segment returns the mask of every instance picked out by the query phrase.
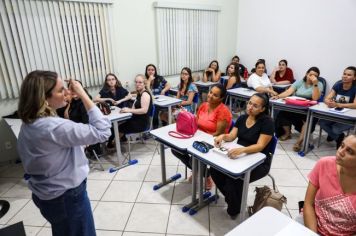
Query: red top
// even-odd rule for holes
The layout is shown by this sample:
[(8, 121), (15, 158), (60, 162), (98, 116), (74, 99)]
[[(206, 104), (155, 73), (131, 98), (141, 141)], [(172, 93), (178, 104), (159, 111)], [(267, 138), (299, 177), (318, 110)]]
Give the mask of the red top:
[(276, 73), (275, 78), (276, 82), (285, 81), (287, 80), (292, 84), (294, 81), (293, 71), (289, 68), (287, 66), (286, 71), (283, 77), (280, 77), (280, 75), (278, 71)]
[(210, 134), (212, 134), (216, 132), (217, 127), (217, 123), (220, 121), (226, 120), (228, 124), (226, 128), (225, 133), (228, 133), (230, 126), (232, 118), (232, 115), (230, 111), (226, 105), (222, 103), (218, 106), (209, 114), (208, 111), (209, 106), (208, 102), (204, 102), (199, 108), (197, 112), (197, 117), (198, 129)]

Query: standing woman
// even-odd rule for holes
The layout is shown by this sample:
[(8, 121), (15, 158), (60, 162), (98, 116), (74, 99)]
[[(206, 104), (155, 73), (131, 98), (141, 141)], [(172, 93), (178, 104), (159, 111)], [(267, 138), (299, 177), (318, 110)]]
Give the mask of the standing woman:
[(292, 84), (295, 80), (294, 79), (293, 71), (288, 67), (287, 68), (288, 63), (287, 60), (283, 59), (279, 61), (279, 66), (275, 68), (270, 76), (270, 79), (273, 84), (277, 84), (284, 85)]
[(129, 92), (124, 88), (123, 88), (121, 83), (118, 79), (115, 74), (110, 73), (106, 75), (103, 88), (100, 90), (99, 94), (95, 97), (94, 102), (105, 102), (109, 103), (110, 106), (117, 106), (121, 108), (125, 106), (127, 106), (126, 101), (130, 100), (131, 96)]
[[(317, 67), (310, 67), (307, 71), (303, 79), (295, 82), (285, 91), (277, 95), (272, 97), (271, 99), (276, 99), (285, 98), (294, 94), (294, 95), (315, 101), (319, 99), (323, 90), (323, 85), (318, 79), (320, 72)], [(300, 132), (300, 136), (295, 144), (294, 143), (293, 150), (298, 153), (301, 149), (301, 145), (303, 141), (305, 129), (306, 129), (306, 116), (307, 115), (284, 111), (280, 111), (277, 116), (276, 121), (276, 135), (283, 141), (287, 140), (291, 138), (291, 125), (294, 125), (296, 130)], [(313, 124), (312, 133), (314, 129), (315, 124)]]
[(215, 82), (219, 82), (221, 74), (221, 71), (219, 69), (219, 65), (218, 61), (214, 60), (212, 61), (211, 61), (208, 67), (205, 71), (204, 73), (203, 82), (209, 82), (207, 81)]
[[(157, 74), (157, 70), (155, 65), (149, 63), (146, 67), (145, 72), (145, 76), (147, 80), (147, 89), (149, 89), (154, 96), (159, 95), (164, 95), (168, 92), (171, 87), (169, 83), (161, 76)], [(156, 109), (153, 118), (153, 128), (155, 129), (159, 127), (159, 109)], [(163, 120), (162, 125), (163, 126), (168, 125)]]
[[(228, 153), (228, 157), (232, 159), (238, 158), (240, 154), (244, 153), (248, 154), (252, 153), (261, 152), (267, 156), (264, 162), (251, 171), (250, 182), (253, 182), (264, 177), (269, 173), (272, 157), (269, 153), (269, 147), (274, 131), (273, 119), (269, 115), (269, 99), (267, 94), (257, 93), (252, 96), (247, 104), (246, 113), (238, 118), (233, 129), (231, 130), (229, 134), (221, 134), (215, 138), (215, 146), (220, 147), (223, 141), (231, 142), (238, 138), (237, 143), (245, 147), (229, 149)], [(210, 168), (212, 178), (220, 191), (225, 196), (225, 200), (228, 205), (227, 212), (231, 217), (234, 220), (240, 212), (243, 186), (243, 180), (239, 179), (234, 179), (214, 168)]]
[(135, 77), (135, 84), (137, 95), (136, 99), (134, 103), (131, 108), (125, 107), (121, 109), (121, 113), (133, 113), (132, 117), (126, 122), (119, 126), (120, 136), (122, 136), (127, 133), (136, 133), (141, 132), (147, 129), (149, 125), (149, 115), (151, 112), (153, 104), (152, 103), (152, 98), (150, 93), (147, 89), (145, 85), (145, 79), (144, 75), (140, 74)]
[(231, 89), (235, 87), (241, 86), (239, 85), (241, 84), (240, 77), (238, 68), (238, 64), (234, 63), (230, 63), (227, 68), (226, 73), (226, 74), (228, 77), (227, 81), (226, 86), (225, 85), (226, 90)]
[(265, 64), (264, 60), (259, 60), (255, 65), (255, 72), (251, 75), (247, 81), (247, 87), (251, 87), (255, 90), (260, 93), (266, 93), (270, 95), (277, 95), (278, 93), (273, 90), (272, 84), (270, 80), (265, 72)]
[(45, 71), (33, 71), (27, 75), (22, 84), (21, 88), (18, 111), (23, 124), (19, 134), (17, 149), (20, 156), (26, 173), (30, 175), (29, 187), (32, 191), (32, 200), (40, 210), (42, 215), (51, 223), (53, 236), (68, 235), (95, 235), (95, 227), (89, 200), (86, 189), (86, 179), (89, 171), (88, 162), (81, 146), (105, 141), (110, 134), (111, 123), (92, 102), (78, 81), (70, 80), (69, 90), (80, 98), (88, 112), (89, 124), (75, 123), (69, 120), (57, 117), (55, 110), (66, 105), (65, 96), (67, 92), (62, 81), (55, 72)]

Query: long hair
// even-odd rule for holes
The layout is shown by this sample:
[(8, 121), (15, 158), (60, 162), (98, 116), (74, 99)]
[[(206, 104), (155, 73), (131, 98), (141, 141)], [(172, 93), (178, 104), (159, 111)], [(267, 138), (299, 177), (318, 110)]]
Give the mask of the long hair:
[(115, 78), (116, 82), (115, 88), (122, 87), (122, 84), (121, 83), (115, 74), (111, 73), (108, 73), (105, 77), (103, 88), (103, 90), (107, 90), (106, 91), (110, 90), (110, 88), (108, 84), (107, 85), (107, 80), (109, 76), (113, 76)]
[[(187, 92), (189, 87), (193, 80), (192, 75), (191, 69), (187, 67), (184, 67), (181, 71), (182, 74), (183, 70), (187, 71), (189, 75), (189, 76), (186, 88), (185, 87), (184, 96)], [(180, 76), (180, 85), (179, 89), (181, 92), (182, 87), (183, 89), (184, 82)]]
[[(314, 67), (309, 68), (306, 73), (307, 74), (312, 71), (318, 74), (318, 78), (320, 76), (320, 72), (319, 68), (314, 66)], [(305, 75), (303, 79), (304, 82), (308, 81), (307, 80), (307, 76)]]
[(20, 95), (19, 99), (18, 112), (19, 116), (24, 123), (32, 123), (38, 118), (42, 117), (55, 116), (56, 114), (55, 110), (48, 105), (46, 99), (52, 97), (52, 92), (56, 85), (58, 77), (57, 72), (36, 70), (29, 73), (25, 78), (21, 86)]
[(234, 84), (238, 84), (242, 82), (241, 81), (239, 71), (239, 65), (236, 63), (231, 63), (227, 66), (226, 71), (226, 75), (230, 76), (229, 73), (228, 74), (228, 69), (232, 64), (234, 67), (234, 72), (231, 76), (235, 76), (236, 78), (236, 83)]
[(264, 109), (264, 111), (258, 115), (257, 114), (256, 119), (260, 119), (260, 118), (265, 116), (269, 116), (269, 98), (268, 94), (264, 93), (256, 93), (252, 96), (256, 96), (262, 99), (263, 101), (263, 105), (262, 105)]
[(148, 67), (150, 67), (150, 66), (154, 68), (155, 70), (154, 78), (155, 77), (157, 77), (157, 69), (155, 65), (153, 64), (148, 64), (145, 69), (145, 76), (147, 80), (149, 77), (147, 71)]
[(216, 67), (215, 72), (216, 74), (219, 70), (219, 64), (217, 60), (214, 60), (210, 62), (209, 67), (210, 69), (213, 62), (214, 64), (214, 61), (217, 65), (217, 69)]
[(211, 90), (215, 87), (219, 89), (220, 91), (220, 98), (223, 102), (227, 94), (227, 91), (225, 87), (220, 83), (217, 84), (215, 84), (211, 87), (210, 91)]
[[(345, 68), (345, 70), (352, 70), (354, 74), (354, 77), (356, 77), (356, 67), (354, 66), (347, 66), (349, 67)], [(353, 80), (352, 84), (355, 85), (356, 84), (356, 80)]]

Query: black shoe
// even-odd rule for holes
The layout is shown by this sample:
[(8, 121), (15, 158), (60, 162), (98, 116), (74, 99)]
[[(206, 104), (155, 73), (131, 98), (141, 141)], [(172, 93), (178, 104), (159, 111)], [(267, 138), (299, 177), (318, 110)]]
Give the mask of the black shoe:
[(115, 147), (114, 143), (109, 141), (107, 144), (107, 148), (109, 149), (113, 149)]
[(345, 136), (344, 133), (341, 133), (337, 139), (336, 142), (336, 148), (338, 149), (341, 145), (342, 141), (343, 141)]
[(334, 139), (330, 136), (328, 135), (326, 140), (329, 142), (334, 141)]
[(127, 142), (128, 141), (125, 135), (124, 135), (120, 138), (120, 142)]

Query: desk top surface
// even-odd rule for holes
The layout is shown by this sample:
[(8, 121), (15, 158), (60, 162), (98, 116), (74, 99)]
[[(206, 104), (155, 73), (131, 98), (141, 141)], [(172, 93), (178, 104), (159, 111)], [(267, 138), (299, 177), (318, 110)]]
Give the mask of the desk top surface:
[(272, 87), (277, 88), (288, 88), (292, 85), (290, 84), (273, 84)]
[(121, 108), (115, 107), (115, 109), (111, 111), (112, 112), (108, 115), (106, 116), (108, 117), (110, 121), (118, 121), (130, 119), (132, 117), (132, 113), (120, 113)]
[[(238, 176), (250, 169), (255, 167), (263, 162), (266, 157), (263, 153), (259, 153), (245, 154), (240, 157), (236, 159), (231, 159), (226, 155), (215, 152), (213, 149), (210, 149), (208, 153), (202, 153), (190, 145), (188, 148), (188, 153), (192, 154), (205, 163), (210, 165), (228, 174), (233, 177)], [(205, 141), (210, 144), (214, 145), (214, 137), (210, 135), (201, 137), (203, 138), (197, 141)], [(237, 140), (232, 141), (234, 142), (230, 142), (228, 146), (231, 148), (242, 147), (241, 145), (237, 144)]]
[(163, 95), (156, 95), (154, 100), (153, 103), (158, 106), (165, 107), (166, 107), (179, 104), (183, 101), (182, 100), (177, 98)]
[(166, 126), (150, 131), (151, 134), (161, 142), (167, 144), (176, 148), (180, 150), (185, 150), (190, 146), (192, 146), (193, 141), (205, 139), (210, 135), (202, 131), (198, 130), (197, 131), (194, 135), (194, 136), (188, 139), (181, 139), (173, 137), (168, 134), (169, 131), (176, 131), (176, 124), (171, 124)]
[(306, 113), (307, 111), (310, 107), (301, 106), (297, 106), (288, 104), (285, 103), (284, 99), (279, 99), (273, 100), (271, 99), (269, 100), (270, 104), (277, 106), (291, 108), (297, 110), (304, 110)]
[(200, 80), (201, 81), (197, 81), (193, 83), (196, 85), (202, 87), (209, 87), (213, 85), (220, 83), (218, 82), (214, 82), (210, 81), (204, 82)]
[(332, 110), (330, 110), (325, 103), (320, 103), (318, 104), (313, 106), (309, 108), (312, 111), (317, 113), (321, 113), (326, 115), (335, 116), (333, 117), (348, 118), (354, 120), (356, 120), (356, 109), (349, 109), (343, 112), (336, 111)]
[(231, 231), (224, 236), (246, 235), (253, 236), (258, 236), (262, 235), (267, 236), (281, 236), (285, 235), (292, 236), (301, 236), (299, 235), (308, 236), (317, 236), (317, 234), (277, 210), (271, 207), (265, 207), (236, 227)]
[(248, 88), (244, 88), (240, 87), (238, 88), (236, 88), (227, 90), (227, 93), (233, 95), (239, 96), (243, 96), (250, 97), (256, 93), (257, 93), (256, 91)]

